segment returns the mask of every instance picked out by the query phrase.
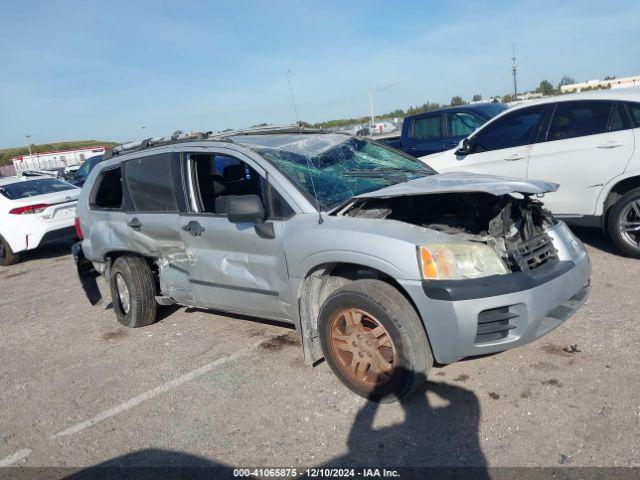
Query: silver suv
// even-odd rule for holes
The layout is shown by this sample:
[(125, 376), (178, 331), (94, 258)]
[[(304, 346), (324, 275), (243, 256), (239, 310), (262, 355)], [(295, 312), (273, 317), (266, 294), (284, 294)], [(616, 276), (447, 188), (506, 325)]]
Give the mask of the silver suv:
[(176, 303), (289, 322), (301, 335), (304, 359), (311, 365), (324, 357), (337, 376), (356, 393), (377, 400), (393, 400), (413, 392), (435, 362), (446, 364), (468, 357), (506, 350), (535, 340), (563, 323), (587, 298), (591, 266), (583, 245), (534, 198), (557, 187), (544, 182), (462, 173), (438, 174), (412, 157), (372, 141), (345, 135), (295, 129), (258, 130), (152, 139), (119, 147), (89, 175), (78, 204), (80, 233), (85, 238), (73, 248), (85, 290), (93, 293), (92, 279), (102, 274), (110, 284), (114, 311), (120, 323), (133, 328), (155, 323), (159, 306)]

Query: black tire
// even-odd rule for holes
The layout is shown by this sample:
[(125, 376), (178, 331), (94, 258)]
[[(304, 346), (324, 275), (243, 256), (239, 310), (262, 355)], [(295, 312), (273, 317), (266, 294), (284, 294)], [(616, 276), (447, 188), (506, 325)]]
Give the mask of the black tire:
[(0, 235), (0, 266), (10, 266), (15, 264), (20, 261), (20, 253), (14, 253), (11, 248), (7, 241)]
[[(640, 231), (635, 233), (631, 232), (626, 235), (620, 230), (621, 224), (630, 220), (640, 222), (640, 189), (635, 189), (621, 196), (612, 207), (609, 214), (607, 227), (610, 238), (616, 247), (622, 252), (629, 257), (640, 258)], [(631, 242), (635, 238), (635, 245)], [(633, 208), (635, 204), (636, 209)]]
[[(147, 261), (143, 257), (129, 256), (121, 256), (113, 263), (110, 273), (110, 285), (113, 309), (119, 322), (123, 325), (132, 328), (137, 328), (147, 326), (156, 322), (158, 309), (158, 305), (155, 299), (156, 287), (154, 275)], [(121, 301), (120, 292), (128, 299), (128, 306), (126, 299)], [(118, 286), (123, 284), (126, 288), (120, 290)]]
[[(421, 320), (410, 302), (393, 286), (380, 280), (363, 279), (355, 281), (331, 293), (321, 307), (319, 317), (319, 334), (325, 358), (335, 374), (346, 386), (359, 395), (374, 401), (385, 402), (393, 402), (409, 395), (425, 382), (428, 373), (433, 364), (433, 356)], [(346, 308), (367, 313), (379, 325), (385, 329), (392, 342), (391, 347), (395, 349), (393, 368), (382, 384), (369, 385), (365, 383), (366, 379), (358, 380), (348, 373), (344, 365), (344, 356), (332, 346), (332, 330), (336, 325), (336, 320)], [(365, 377), (372, 367), (364, 365)], [(365, 323), (366, 315), (361, 321), (361, 325)], [(352, 363), (355, 357), (354, 352), (351, 358)], [(358, 375), (358, 366), (354, 371)], [(375, 370), (372, 375), (378, 375)], [(358, 355), (363, 356), (359, 351)]]

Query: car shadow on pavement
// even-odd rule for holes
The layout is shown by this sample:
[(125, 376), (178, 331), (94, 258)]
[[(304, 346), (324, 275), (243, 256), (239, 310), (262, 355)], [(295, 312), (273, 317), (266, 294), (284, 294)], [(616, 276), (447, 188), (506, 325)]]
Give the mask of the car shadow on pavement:
[(74, 242), (72, 241), (62, 241), (60, 242), (52, 243), (42, 247), (37, 248), (33, 250), (29, 250), (21, 253), (21, 263), (35, 260), (46, 259), (51, 259), (71, 255), (71, 247)]
[[(347, 439), (348, 452), (319, 465), (304, 465), (315, 469), (338, 468), (348, 469), (377, 468), (403, 469), (400, 478), (421, 478), (428, 473), (428, 478), (470, 478), (489, 479), (484, 455), (480, 447), (478, 435), (480, 416), (479, 402), (475, 394), (469, 390), (444, 383), (427, 382), (421, 389), (399, 402), (406, 414), (403, 422), (378, 429), (374, 428), (374, 419), (382, 404), (369, 400), (357, 414)], [(146, 449), (121, 456), (77, 472), (67, 477), (75, 480), (113, 478), (213, 478), (220, 479), (238, 477), (234, 469), (261, 468), (298, 468), (298, 478), (307, 478), (306, 473), (301, 474), (301, 467), (294, 465), (243, 465), (231, 466), (206, 458), (181, 452), (157, 449)]]
[[(379, 467), (430, 467), (430, 474), (436, 474), (438, 469), (443, 468), (448, 469), (473, 468), (474, 478), (490, 478), (486, 472), (486, 459), (481, 449), (478, 436), (480, 417), (480, 407), (478, 399), (472, 391), (446, 383), (426, 382), (418, 391), (400, 401), (405, 417), (403, 422), (378, 429), (374, 428), (373, 423), (381, 404), (370, 401), (365, 404), (357, 414), (347, 441), (348, 453), (327, 462), (327, 466)], [(418, 378), (420, 383), (425, 378)]]
[(597, 228), (578, 227), (572, 226), (571, 231), (584, 243), (592, 247), (607, 253), (626, 258), (613, 244), (601, 229)]

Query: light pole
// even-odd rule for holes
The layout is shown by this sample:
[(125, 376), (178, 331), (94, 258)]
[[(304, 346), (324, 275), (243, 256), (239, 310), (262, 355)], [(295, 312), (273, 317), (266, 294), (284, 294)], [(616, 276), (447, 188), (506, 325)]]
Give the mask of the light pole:
[(146, 126), (142, 126), (141, 129), (142, 129), (142, 133), (143, 139), (145, 138), (146, 134)]
[(514, 101), (517, 101), (517, 67), (516, 62), (515, 43), (512, 47), (513, 54), (511, 60), (512, 58), (512, 73), (513, 77), (514, 97)]
[(369, 91), (368, 89), (370, 108), (370, 116), (371, 126), (373, 127), (375, 124), (374, 110), (373, 101), (373, 93), (371, 85), (369, 85)]
[(30, 157), (32, 155), (31, 148), (31, 136), (30, 134), (26, 135), (27, 145), (27, 146), (29, 153)]

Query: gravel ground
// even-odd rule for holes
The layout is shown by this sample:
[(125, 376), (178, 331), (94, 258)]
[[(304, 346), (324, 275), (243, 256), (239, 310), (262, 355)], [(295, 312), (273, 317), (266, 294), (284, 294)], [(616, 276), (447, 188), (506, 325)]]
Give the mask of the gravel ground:
[(325, 362), (312, 369), (303, 365), (297, 332), (279, 325), (182, 308), (167, 309), (158, 325), (136, 330), (120, 327), (106, 301), (94, 308), (83, 298), (67, 246), (50, 248), (32, 254), (21, 264), (0, 270), (0, 413), (0, 465), (85, 467), (105, 462), (116, 465), (198, 465), (201, 461), (230, 466), (266, 466), (295, 467), (321, 465), (458, 466), (640, 466), (640, 360), (636, 349), (640, 341), (638, 280), (640, 261), (619, 257), (597, 231), (582, 230), (577, 232), (588, 245), (593, 264), (592, 297), (570, 321), (536, 343), (497, 355), (465, 361), (432, 370), (427, 387), (403, 403), (377, 406), (353, 395), (336, 380)]

